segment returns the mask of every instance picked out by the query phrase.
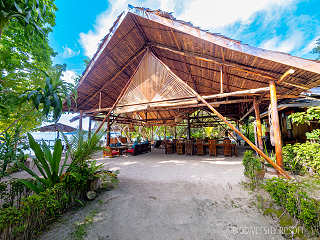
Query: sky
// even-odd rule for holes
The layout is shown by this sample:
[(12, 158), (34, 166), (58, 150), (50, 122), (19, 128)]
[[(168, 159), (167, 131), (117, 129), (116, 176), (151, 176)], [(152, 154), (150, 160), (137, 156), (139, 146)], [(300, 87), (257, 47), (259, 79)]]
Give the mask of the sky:
[[(300, 57), (316, 60), (317, 56), (311, 52), (320, 36), (320, 7), (319, 0), (210, 0), (146, 0), (142, 1), (114, 0), (109, 1), (105, 0), (55, 0), (58, 10), (56, 14), (56, 25), (49, 37), (50, 43), (53, 48), (58, 54), (54, 59), (54, 63), (60, 64), (67, 63), (67, 70), (64, 74), (64, 79), (71, 82), (76, 75), (80, 75), (85, 69), (84, 60), (92, 57), (95, 52), (100, 41), (108, 32), (116, 18), (130, 4), (134, 6), (159, 9), (173, 13), (176, 18), (184, 20), (211, 32), (220, 33), (233, 39), (239, 40), (249, 45), (266, 49), (284, 52)], [(77, 122), (70, 124), (67, 120), (71, 116), (63, 116), (61, 122), (77, 127)], [(86, 129), (88, 121), (83, 122)]]

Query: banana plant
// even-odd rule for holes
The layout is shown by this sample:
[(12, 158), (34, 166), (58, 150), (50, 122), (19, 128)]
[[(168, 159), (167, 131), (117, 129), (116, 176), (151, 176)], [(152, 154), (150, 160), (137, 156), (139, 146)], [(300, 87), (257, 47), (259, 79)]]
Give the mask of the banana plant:
[(36, 158), (33, 160), (39, 172), (41, 173), (42, 177), (35, 172), (31, 169), (20, 163), (19, 166), (34, 178), (36, 179), (36, 183), (26, 180), (21, 180), (22, 183), (35, 192), (38, 193), (45, 190), (46, 188), (51, 187), (58, 183), (62, 180), (62, 176), (67, 166), (68, 154), (67, 152), (64, 160), (62, 163), (62, 144), (60, 139), (57, 139), (55, 143), (53, 153), (51, 153), (50, 148), (43, 142), (42, 146), (35, 141), (31, 134), (28, 133), (29, 144), (31, 149), (34, 151)]
[(31, 101), (38, 111), (42, 106), (42, 111), (45, 116), (48, 116), (51, 111), (53, 112), (53, 119), (56, 123), (58, 121), (62, 113), (63, 109), (63, 101), (65, 101), (68, 108), (70, 108), (72, 100), (76, 103), (77, 93), (74, 85), (63, 80), (62, 79), (62, 74), (66, 69), (65, 65), (56, 65), (56, 71), (50, 74), (43, 72), (46, 78), (45, 84), (45, 88), (39, 88), (32, 90), (28, 91), (20, 96), (21, 99), (25, 99)]

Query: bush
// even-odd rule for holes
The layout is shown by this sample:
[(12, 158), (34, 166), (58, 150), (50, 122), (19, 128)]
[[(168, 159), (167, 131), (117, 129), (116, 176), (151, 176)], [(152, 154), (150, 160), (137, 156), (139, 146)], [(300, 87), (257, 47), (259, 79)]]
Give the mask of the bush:
[(314, 231), (319, 235), (320, 233), (320, 205), (319, 201), (309, 197), (303, 189), (306, 187), (303, 184), (275, 177), (267, 180), (263, 186), (265, 190), (269, 193), (272, 198), (276, 203), (284, 208), (290, 215), (299, 220), (304, 224), (307, 229)]
[(305, 143), (297, 143), (293, 145), (289, 144), (283, 147), (283, 155), (284, 165), (287, 170), (292, 172), (296, 174), (303, 174), (310, 170), (314, 173), (320, 175), (320, 143), (315, 143), (307, 142)]
[(46, 225), (55, 218), (63, 213), (72, 203), (71, 199), (66, 192), (64, 183), (60, 183), (49, 189), (39, 194), (35, 194), (26, 198), (22, 199), (21, 208), (11, 207), (0, 209), (0, 230), (1, 232), (0, 239), (32, 239), (32, 236), (38, 233), (45, 228)]
[(13, 179), (6, 181), (4, 181), (0, 182), (0, 207), (4, 208), (12, 206), (15, 206), (20, 207), (21, 201), (22, 198), (31, 195), (33, 192), (24, 185), (20, 180), (20, 179), (13, 178)]
[(246, 176), (252, 180), (256, 180), (257, 172), (262, 170), (264, 169), (263, 164), (260, 159), (254, 155), (253, 151), (246, 151), (244, 154), (243, 160), (242, 162), (244, 166), (244, 172), (245, 176)]
[(10, 132), (7, 131), (3, 133), (0, 137), (0, 179), (8, 174), (19, 170), (19, 168), (16, 164), (20, 163), (24, 164), (28, 156), (24, 154), (23, 150), (26, 150), (27, 148), (26, 144), (24, 143), (24, 139), (21, 135), (21, 126), (18, 125), (17, 127)]
[[(86, 200), (86, 195), (89, 190), (94, 190), (90, 188), (97, 177), (104, 177), (104, 172), (100, 172), (97, 174), (93, 174), (94, 168), (90, 169), (84, 166), (83, 166), (81, 170), (69, 174), (64, 178), (63, 182), (59, 183), (52, 187), (38, 194), (34, 194), (28, 197), (22, 198), (19, 206), (11, 206), (4, 208), (0, 208), (0, 239), (6, 240), (17, 239), (32, 239), (50, 223), (71, 207), (79, 203), (83, 206), (83, 200)], [(112, 177), (109, 181), (115, 184), (113, 178), (117, 179), (117, 173), (108, 172), (107, 175)]]

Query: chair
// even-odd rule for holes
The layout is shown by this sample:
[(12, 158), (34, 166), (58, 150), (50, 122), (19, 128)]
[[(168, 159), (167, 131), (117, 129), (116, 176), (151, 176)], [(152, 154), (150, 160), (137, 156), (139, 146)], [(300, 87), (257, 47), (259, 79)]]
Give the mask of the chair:
[(168, 154), (172, 154), (173, 152), (173, 144), (169, 141), (165, 141), (165, 153)]
[(223, 141), (224, 145), (224, 156), (232, 156), (232, 147), (231, 140), (227, 139)]
[(177, 139), (173, 139), (172, 141), (173, 149), (173, 153), (175, 153), (177, 151), (176, 146), (176, 144), (178, 140)]
[(208, 140), (209, 151), (209, 155), (212, 156), (217, 156), (216, 140)]
[(182, 141), (178, 141), (177, 140), (176, 147), (177, 154), (181, 155), (184, 154), (184, 145)]
[(193, 145), (192, 140), (187, 140), (185, 146), (185, 151), (186, 155), (193, 155)]
[(157, 140), (154, 145), (154, 148), (160, 148), (162, 141), (161, 140)]
[(199, 140), (197, 139), (196, 143), (197, 155), (202, 155), (206, 154), (204, 152), (204, 144), (203, 140)]

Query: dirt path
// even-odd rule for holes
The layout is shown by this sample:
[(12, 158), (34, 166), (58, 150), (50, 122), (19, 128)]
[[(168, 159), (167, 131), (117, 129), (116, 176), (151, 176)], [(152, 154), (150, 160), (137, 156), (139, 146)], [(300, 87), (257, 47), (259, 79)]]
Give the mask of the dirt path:
[(243, 179), (242, 172), (241, 158), (217, 158), (213, 161), (211, 157), (190, 157), (174, 155), (165, 155), (158, 152), (132, 157), (125, 157), (110, 159), (98, 159), (98, 161), (105, 164), (105, 168), (114, 169), (120, 169), (120, 183), (117, 189), (102, 194), (95, 200), (91, 202), (83, 209), (66, 214), (59, 222), (52, 225), (49, 230), (40, 237), (41, 240), (62, 239), (74, 239), (75, 222), (83, 222), (86, 217), (92, 216), (92, 223), (87, 226), (85, 231), (88, 235), (83, 239), (139, 240), (145, 239), (166, 240), (180, 240), (239, 239), (282, 239), (281, 235), (276, 234), (276, 226), (271, 218), (266, 217), (259, 213), (253, 205), (254, 199), (242, 187), (239, 183)]

